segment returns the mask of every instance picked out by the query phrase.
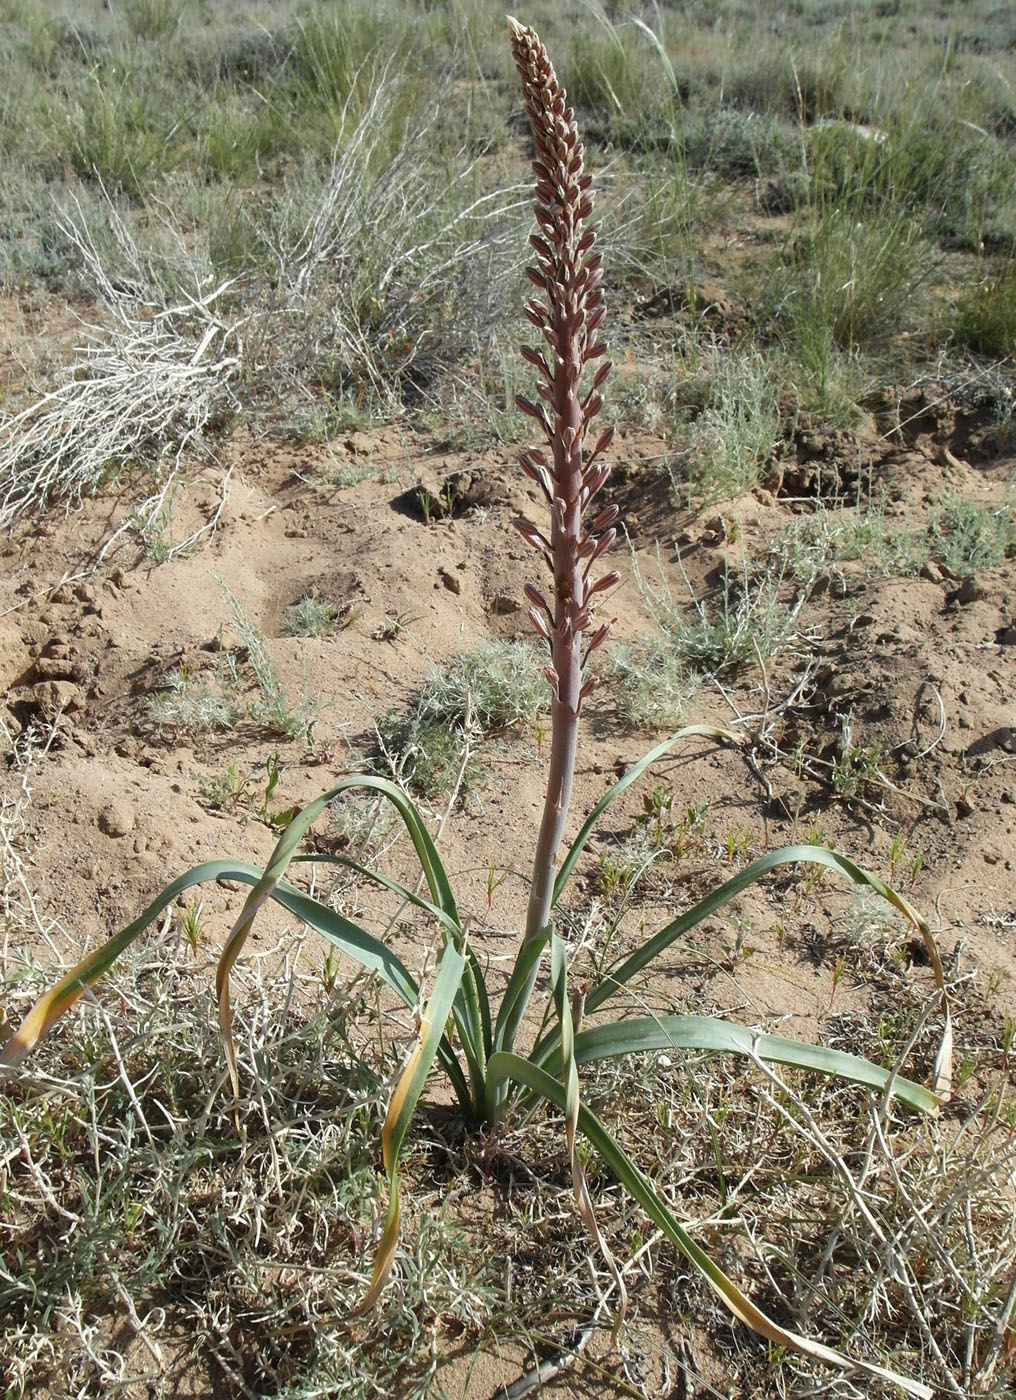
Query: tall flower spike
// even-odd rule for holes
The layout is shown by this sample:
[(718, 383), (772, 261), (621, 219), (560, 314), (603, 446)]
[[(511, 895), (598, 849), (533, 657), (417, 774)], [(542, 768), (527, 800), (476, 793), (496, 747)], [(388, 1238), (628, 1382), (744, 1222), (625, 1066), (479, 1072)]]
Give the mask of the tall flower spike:
[[(602, 407), (601, 388), (610, 369), (599, 330), (604, 316), (600, 254), (594, 251), (597, 229), (588, 223), (594, 205), (574, 117), (537, 32), (509, 18), (511, 41), (533, 139), (537, 230), (530, 239), (537, 263), (525, 270), (540, 294), (524, 308), (528, 319), (543, 336), (540, 348), (524, 347), (522, 355), (538, 374), (535, 400), (521, 396), (515, 401), (542, 429), (547, 445), (521, 453), (521, 467), (538, 485), (550, 508), (550, 532), (523, 520), (513, 524), (550, 567), (554, 583), (545, 596), (530, 586), (526, 588), (534, 627), (551, 651), (551, 665), (545, 669), (552, 691), (552, 729), (547, 793), (537, 846), (525, 938), (537, 938), (549, 923), (555, 867), (570, 800), (581, 702), (596, 683), (595, 675), (582, 676), (587, 659), (605, 640), (610, 623), (597, 626), (590, 613), (594, 595), (617, 581), (613, 573), (592, 580), (589, 567), (613, 543), (616, 510), (594, 509), (591, 529), (583, 528), (583, 516), (610, 471), (601, 457), (614, 435), (611, 427), (600, 428), (591, 451), (586, 449), (587, 427)], [(593, 627), (592, 642), (583, 637)]]
[[(537, 403), (521, 396), (515, 402), (541, 426), (554, 459), (540, 470), (542, 454), (522, 453), (521, 463), (526, 473), (539, 483), (551, 507), (550, 562), (554, 578), (549, 634), (557, 682), (554, 701), (565, 709), (564, 722), (577, 720), (584, 690), (582, 632), (589, 623), (589, 600), (595, 590), (589, 576), (590, 542), (582, 527), (582, 515), (607, 479), (606, 463), (592, 464), (609, 443), (613, 429), (602, 429), (591, 453), (585, 450), (586, 431), (603, 404), (600, 391), (611, 365), (593, 366), (583, 384), (584, 370), (607, 352), (598, 332), (603, 319), (602, 254), (593, 251), (597, 229), (586, 224), (592, 211), (591, 178), (584, 170), (584, 154), (572, 112), (537, 32), (509, 18), (512, 47), (533, 136), (537, 232), (529, 238), (538, 263), (525, 272), (547, 300), (527, 306), (528, 318), (540, 328), (550, 352), (524, 345), (520, 353), (538, 372)], [(540, 532), (517, 521), (522, 535), (546, 558), (546, 537)]]
[[(539, 403), (517, 397), (518, 408), (539, 422), (553, 457), (531, 451), (520, 456), (523, 470), (539, 484), (550, 505), (550, 539), (526, 520), (512, 522), (529, 544), (545, 558), (554, 577), (549, 599), (528, 585), (531, 623), (550, 648), (552, 665), (545, 670), (552, 692), (552, 728), (547, 790), (535, 857), (525, 934), (527, 944), (548, 935), (557, 860), (571, 796), (581, 704), (597, 683), (596, 673), (582, 674), (591, 655), (606, 639), (610, 623), (601, 624), (585, 644), (582, 636), (592, 624), (591, 604), (594, 594), (616, 582), (616, 574), (590, 580), (590, 566), (613, 543), (615, 510), (598, 510), (588, 533), (583, 527), (582, 516), (610, 471), (604, 462), (593, 462), (610, 441), (609, 431), (601, 432), (592, 453), (585, 453), (586, 429), (604, 405), (600, 391), (610, 364), (591, 369), (584, 385), (584, 370), (606, 353), (606, 345), (596, 338), (603, 316), (600, 255), (591, 253), (597, 230), (584, 226), (594, 207), (573, 114), (538, 35), (509, 17), (512, 47), (533, 135), (537, 202), (534, 211), (540, 232), (530, 238), (538, 263), (525, 272), (547, 300), (530, 302), (526, 315), (540, 329), (552, 354), (525, 346), (521, 353), (540, 375), (536, 388)], [(579, 1105), (574, 1059), (570, 1060), (568, 1139), (574, 1186), (581, 1214), (615, 1275), (623, 1315), (625, 1298), (623, 1281), (598, 1227), (575, 1142)], [(499, 1043), (510, 1047), (538, 971), (539, 956), (534, 958), (526, 982)], [(559, 988), (563, 1037), (568, 1015), (562, 970)]]

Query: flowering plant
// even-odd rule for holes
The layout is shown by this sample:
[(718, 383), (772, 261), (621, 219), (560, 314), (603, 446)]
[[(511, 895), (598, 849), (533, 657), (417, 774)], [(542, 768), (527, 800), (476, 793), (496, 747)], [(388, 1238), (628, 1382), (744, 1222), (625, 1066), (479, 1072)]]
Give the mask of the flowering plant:
[[(948, 1091), (948, 1025), (932, 1091), (854, 1055), (770, 1036), (726, 1021), (695, 1014), (600, 1019), (585, 1025), (688, 931), (780, 864), (807, 862), (828, 868), (877, 893), (905, 916), (925, 941), (940, 987), (945, 986), (940, 961), (925, 921), (903, 897), (835, 851), (803, 844), (764, 855), (675, 918), (634, 951), (575, 990), (570, 986), (568, 950), (554, 926), (554, 912), (602, 812), (676, 742), (692, 734), (737, 743), (735, 735), (706, 726), (689, 726), (649, 752), (600, 798), (562, 857), (583, 703), (597, 682), (591, 663), (611, 624), (593, 622), (594, 599), (617, 581), (618, 574), (593, 568), (615, 540), (618, 507), (592, 506), (609, 479), (610, 426), (587, 443), (610, 368), (601, 334), (604, 308), (591, 185), (572, 112), (537, 33), (510, 19), (511, 41), (533, 136), (537, 231), (531, 239), (537, 262), (525, 270), (538, 292), (525, 310), (543, 343), (520, 351), (537, 372), (536, 399), (516, 402), (539, 427), (544, 444), (521, 453), (521, 468), (538, 486), (549, 509), (549, 531), (523, 519), (513, 523), (550, 571), (548, 590), (526, 584), (532, 624), (547, 648), (552, 724), (546, 799), (536, 842), (528, 909), (512, 972), (496, 1006), (424, 815), (399, 786), (379, 776), (348, 776), (291, 818), (264, 870), (225, 859), (202, 864), (170, 883), (141, 915), (71, 971), (38, 1001), (0, 1054), (0, 1067), (10, 1071), (140, 934), (188, 888), (204, 881), (234, 880), (252, 887), (220, 956), (217, 975), (220, 1033), (235, 1095), (239, 1090), (230, 1014), (229, 977), (260, 909), (273, 899), (386, 984), (418, 1016), (413, 1048), (392, 1092), (382, 1131), (382, 1157), (389, 1180), (389, 1202), (364, 1307), (377, 1300), (396, 1255), (400, 1231), (400, 1151), (433, 1067), (445, 1073), (468, 1123), (492, 1125), (544, 1098), (562, 1110), (576, 1202), (616, 1282), (619, 1320), (625, 1305), (624, 1281), (599, 1227), (578, 1150), (583, 1135), (639, 1205), (739, 1318), (771, 1341), (845, 1368), (859, 1368), (894, 1381), (916, 1396), (932, 1396), (928, 1387), (864, 1362), (855, 1361), (784, 1328), (753, 1304), (688, 1234), (664, 1198), (580, 1097), (579, 1067), (610, 1057), (681, 1048), (730, 1053), (841, 1077), (933, 1114)], [(388, 945), (285, 879), (291, 864), (310, 860), (343, 864), (409, 902), (433, 920), (441, 949), (428, 993)], [(357, 787), (391, 802), (410, 836), (425, 880), (426, 896), (349, 857), (298, 854), (299, 844), (314, 822), (341, 793)], [(517, 1048), (548, 951), (552, 1013), (525, 1054)]]

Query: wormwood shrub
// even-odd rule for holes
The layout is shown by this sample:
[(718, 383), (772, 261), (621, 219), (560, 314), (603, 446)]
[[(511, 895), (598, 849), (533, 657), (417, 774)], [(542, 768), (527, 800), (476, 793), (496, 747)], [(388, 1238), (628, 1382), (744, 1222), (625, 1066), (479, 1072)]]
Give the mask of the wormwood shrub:
[[(376, 1304), (395, 1259), (400, 1232), (402, 1148), (432, 1068), (445, 1073), (465, 1122), (479, 1129), (532, 1110), (543, 1098), (563, 1112), (569, 1166), (577, 1207), (613, 1278), (619, 1325), (627, 1302), (624, 1279), (600, 1230), (585, 1170), (591, 1151), (734, 1314), (778, 1348), (790, 1348), (833, 1366), (864, 1371), (930, 1400), (932, 1389), (861, 1358), (849, 1358), (778, 1323), (748, 1298), (682, 1226), (662, 1191), (634, 1162), (582, 1098), (579, 1067), (633, 1054), (691, 1048), (742, 1056), (762, 1072), (773, 1062), (866, 1085), (884, 1117), (893, 1101), (932, 1116), (949, 1092), (951, 1039), (942, 966), (926, 922), (904, 897), (836, 851), (804, 844), (769, 853), (752, 862), (579, 987), (571, 986), (568, 949), (555, 927), (555, 911), (600, 816), (655, 760), (688, 734), (737, 743), (733, 734), (691, 725), (645, 755), (598, 800), (562, 857), (583, 704), (599, 680), (590, 663), (609, 633), (609, 623), (594, 624), (595, 597), (618, 581), (617, 572), (597, 573), (594, 566), (615, 540), (618, 505), (592, 505), (611, 474), (604, 456), (614, 436), (611, 426), (588, 438), (610, 367), (601, 333), (604, 311), (590, 184), (571, 110), (536, 32), (510, 20), (511, 39), (535, 146), (535, 264), (525, 270), (537, 291), (525, 310), (540, 339), (520, 352), (537, 373), (537, 398), (518, 397), (518, 408), (537, 424), (543, 443), (520, 454), (521, 469), (537, 484), (549, 507), (549, 531), (523, 518), (514, 525), (550, 571), (548, 592), (526, 584), (532, 624), (546, 646), (551, 715), (547, 797), (537, 834), (527, 914), (512, 969), (499, 1002), (457, 907), (455, 893), (423, 816), (401, 787), (383, 777), (356, 775), (345, 778), (293, 817), (264, 870), (229, 860), (210, 860), (174, 880), (145, 911), (41, 996), (2, 1050), (0, 1065), (9, 1074), (46, 1032), (148, 927), (189, 888), (206, 880), (234, 880), (253, 887), (219, 958), (216, 982), (221, 1036), (234, 1095), (239, 1095), (239, 1073), (232, 1027), (229, 978), (260, 909), (271, 898), (384, 983), (418, 1018), (413, 1050), (394, 1083), (382, 1131), (382, 1156), (388, 1179), (388, 1207), (363, 1308)], [(898, 909), (923, 941), (942, 995), (946, 1023), (930, 1090), (853, 1054), (771, 1036), (703, 1014), (592, 1018), (687, 932), (776, 867), (803, 863), (840, 873)], [(432, 919), (440, 951), (426, 991), (388, 944), (284, 878), (291, 865), (333, 863), (393, 892)], [(406, 828), (421, 864), (423, 894), (348, 856), (297, 853), (305, 833), (338, 797), (355, 790), (389, 802)], [(549, 953), (550, 1002), (534, 1039), (527, 1013)]]
[(456, 658), (449, 666), (432, 672), (405, 711), (391, 710), (376, 721), (381, 753), (386, 768), (397, 773), (401, 782), (423, 796), (434, 796), (466, 778), (471, 740), (533, 721), (545, 706), (546, 688), (532, 648), (526, 644), (492, 641)]
[(675, 724), (691, 702), (697, 687), (697, 678), (690, 674), (684, 660), (666, 637), (649, 635), (633, 643), (619, 645), (611, 650), (609, 675), (619, 716), (628, 724), (648, 728), (663, 728)]
[(859, 560), (868, 574), (914, 576), (931, 560), (939, 560), (954, 578), (964, 578), (979, 571), (996, 567), (1016, 548), (1016, 505), (1010, 497), (995, 509), (945, 493), (932, 502), (927, 525), (917, 529), (904, 518), (889, 517), (884, 500), (871, 502), (863, 514), (844, 508), (844, 503), (817, 510), (813, 515), (795, 523), (769, 546), (773, 568), (782, 569), (809, 588), (820, 578), (835, 578), (838, 561)]
[(741, 497), (758, 485), (781, 437), (779, 403), (780, 381), (771, 364), (757, 351), (734, 354), (716, 354), (710, 370), (706, 401), (692, 431), (689, 471), (692, 486), (706, 501)]

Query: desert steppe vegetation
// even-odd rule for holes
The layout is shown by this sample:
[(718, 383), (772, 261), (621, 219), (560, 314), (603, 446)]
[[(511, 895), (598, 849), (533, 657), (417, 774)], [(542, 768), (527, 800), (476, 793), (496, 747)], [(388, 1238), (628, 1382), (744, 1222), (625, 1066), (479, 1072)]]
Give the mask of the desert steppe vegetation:
[[(547, 931), (532, 863), (561, 728), (555, 596), (539, 594), (553, 486), (534, 444), (555, 393), (523, 267), (559, 265), (550, 214), (533, 221), (532, 137), (502, 12), (478, 1), (223, 5), (217, 0), (24, 1), (3, 7), (0, 114), (0, 672), (1, 1048), (51, 986), (195, 866), (215, 877), (176, 895), (0, 1082), (0, 1395), (164, 1397), (882, 1396), (902, 1393), (880, 1368), (937, 1397), (1016, 1394), (1016, 1109), (1013, 1104), (1016, 754), (1016, 22), (1006, 6), (970, 3), (546, 4), (518, 16), (541, 33), (576, 114), (599, 225), (584, 312), (588, 431), (582, 490), (599, 495), (581, 536), (596, 605), (571, 683), (588, 685), (562, 854), (576, 843)], [(735, 1320), (681, 1253), (670, 1216), (770, 1319), (874, 1372), (808, 1356)], [(244, 925), (248, 887), (282, 849), (293, 894)], [(233, 926), (232, 1054), (221, 1046), (215, 970)], [(606, 1000), (643, 1053), (601, 1059)], [(829, 1076), (852, 1055), (881, 1068), (859, 1085)], [(652, 964), (638, 953), (664, 927), (677, 929)], [(528, 1094), (553, 1069), (558, 1107)], [(715, 1054), (718, 1017), (744, 1028)], [(818, 852), (807, 864), (776, 863), (786, 847)]]

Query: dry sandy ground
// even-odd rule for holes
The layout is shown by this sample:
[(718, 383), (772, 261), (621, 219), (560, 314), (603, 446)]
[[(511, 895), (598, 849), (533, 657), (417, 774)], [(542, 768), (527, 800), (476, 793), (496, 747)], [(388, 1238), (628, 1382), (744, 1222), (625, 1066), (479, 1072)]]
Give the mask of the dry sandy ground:
[[(231, 470), (228, 499), (216, 529), (195, 551), (155, 564), (128, 531), (96, 569), (92, 563), (143, 488), (107, 492), (65, 515), (58, 509), (3, 542), (0, 584), (0, 680), (11, 729), (57, 723), (50, 750), (34, 774), (26, 866), (41, 918), (69, 932), (68, 957), (110, 935), (183, 868), (221, 854), (261, 862), (276, 838), (245, 801), (214, 810), (201, 788), (232, 764), (258, 794), (266, 759), (277, 751), (284, 766), (272, 809), (307, 802), (373, 748), (375, 716), (407, 702), (429, 670), (488, 638), (528, 638), (521, 586), (535, 575), (534, 557), (508, 525), (514, 514), (539, 519), (539, 505), (510, 452), (435, 454), (410, 425), (352, 434), (326, 448), (240, 434), (221, 441), (178, 496), (170, 533), (181, 540), (215, 510), (224, 471)], [(709, 804), (696, 845), (658, 888), (652, 920), (724, 874), (735, 861), (813, 832), (887, 877), (894, 836), (907, 833), (909, 853), (893, 874), (929, 918), (956, 992), (957, 1057), (999, 1043), (1003, 1015), (1016, 1011), (1013, 970), (1016, 785), (1016, 559), (963, 583), (931, 567), (922, 578), (866, 578), (847, 564), (848, 596), (826, 587), (800, 613), (797, 639), (768, 667), (701, 690), (688, 715), (755, 734), (755, 759), (698, 739), (681, 745), (612, 810), (585, 864), (576, 899), (597, 897), (606, 837), (626, 833), (655, 783), (672, 784), (676, 809)], [(619, 426), (615, 478), (638, 569), (652, 583), (661, 569), (676, 598), (688, 597), (674, 542), (693, 590), (715, 601), (724, 562), (760, 556), (823, 482), (851, 494), (856, 478), (898, 518), (919, 522), (943, 489), (987, 505), (1001, 501), (1016, 458), (985, 448), (976, 416), (927, 392), (901, 433), (874, 419), (851, 438), (815, 428), (798, 433), (775, 488), (698, 512), (675, 508), (658, 466), (670, 444)], [(731, 956), (732, 925), (714, 919), (698, 937), (705, 959), (682, 959), (650, 989), (688, 1009), (722, 1010), (789, 1035), (820, 1036), (831, 1015), (879, 1010), (879, 994), (854, 964), (836, 981), (845, 897), (830, 883), (805, 894), (784, 882), (745, 895), (736, 906), (751, 954)], [(483, 744), (484, 777), (454, 803), (440, 841), (483, 952), (504, 967), (516, 940), (545, 775), (532, 730)], [(226, 735), (154, 727), (145, 703), (175, 668), (212, 676), (223, 649), (239, 648), (223, 584), (255, 620), (292, 704), (310, 703), (311, 737), (277, 738), (244, 721)], [(624, 727), (607, 685), (587, 704), (571, 831), (605, 788), (659, 736)], [(827, 763), (847, 713), (859, 747), (880, 746), (882, 775), (849, 803), (792, 766), (794, 748)], [(652, 627), (629, 560), (616, 551), (623, 580), (601, 605), (619, 640), (634, 639)], [(335, 602), (346, 617), (330, 636), (301, 640), (282, 633), (287, 608), (310, 593)], [(427, 521), (414, 504), (413, 483), (456, 477), (456, 515)], [(206, 890), (203, 937), (216, 940), (242, 896), (233, 890)], [(470, 1394), (486, 1395), (512, 1375), (520, 1359), (493, 1356), (470, 1378)], [(901, 936), (900, 973), (932, 988), (924, 951)], [(343, 467), (372, 473), (346, 487), (326, 484)], [(489, 867), (509, 872), (487, 900)], [(320, 849), (335, 848), (334, 829), (320, 822)], [(796, 705), (783, 706), (810, 666)]]

